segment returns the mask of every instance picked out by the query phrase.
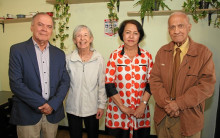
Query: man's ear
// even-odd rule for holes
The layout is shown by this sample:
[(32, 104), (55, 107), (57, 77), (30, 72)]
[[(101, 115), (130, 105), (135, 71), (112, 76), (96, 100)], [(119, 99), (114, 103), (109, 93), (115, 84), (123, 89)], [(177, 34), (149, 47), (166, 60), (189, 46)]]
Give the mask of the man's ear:
[(33, 32), (33, 25), (31, 25), (30, 28), (31, 32)]
[(189, 26), (189, 33), (191, 31), (192, 25), (193, 24), (189, 24), (188, 28)]

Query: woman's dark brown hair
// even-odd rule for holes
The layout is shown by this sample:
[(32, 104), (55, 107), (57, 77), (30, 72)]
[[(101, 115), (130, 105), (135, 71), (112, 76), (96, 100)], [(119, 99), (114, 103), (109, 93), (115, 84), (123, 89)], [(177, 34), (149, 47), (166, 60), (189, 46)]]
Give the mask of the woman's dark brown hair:
[(130, 23), (130, 24), (134, 24), (137, 28), (138, 32), (140, 33), (140, 37), (138, 43), (142, 40), (145, 35), (144, 32), (142, 25), (137, 21), (133, 19), (131, 20), (126, 20), (121, 23), (119, 28), (118, 32), (120, 39), (124, 42), (123, 38), (123, 34), (125, 26)]

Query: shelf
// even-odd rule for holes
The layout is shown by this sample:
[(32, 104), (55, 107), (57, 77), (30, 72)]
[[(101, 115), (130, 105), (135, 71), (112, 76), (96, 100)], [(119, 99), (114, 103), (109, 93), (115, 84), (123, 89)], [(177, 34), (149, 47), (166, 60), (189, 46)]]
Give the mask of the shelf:
[(29, 22), (33, 19), (31, 18), (18, 18), (14, 19), (4, 19), (2, 20), (1, 18), (0, 23), (1, 24), (3, 29), (3, 34), (4, 32), (4, 28), (5, 24), (12, 23), (26, 22)]
[[(154, 16), (165, 16), (169, 15), (174, 12), (186, 12), (183, 10), (162, 10), (160, 11), (153, 11), (152, 14)], [(207, 11), (209, 13), (213, 13), (217, 11), (217, 9), (198, 9), (197, 12), (200, 13), (204, 11)], [(126, 15), (131, 16), (140, 16), (140, 13), (136, 11), (131, 11), (126, 13), (128, 14)], [(151, 14), (146, 13), (145, 16), (149, 16)], [(190, 14), (189, 12), (188, 14)]]
[(10, 23), (14, 23), (25, 22), (29, 22), (33, 19), (31, 18), (18, 18), (16, 19), (8, 19), (0, 20), (0, 23), (6, 24)]
[[(105, 2), (109, 2), (109, 0), (68, 0), (69, 5), (70, 4), (74, 4), (87, 3), (92, 3)], [(56, 2), (56, 0), (47, 0), (45, 1), (51, 4), (55, 4)], [(119, 0), (122, 1), (135, 1), (133, 0)]]

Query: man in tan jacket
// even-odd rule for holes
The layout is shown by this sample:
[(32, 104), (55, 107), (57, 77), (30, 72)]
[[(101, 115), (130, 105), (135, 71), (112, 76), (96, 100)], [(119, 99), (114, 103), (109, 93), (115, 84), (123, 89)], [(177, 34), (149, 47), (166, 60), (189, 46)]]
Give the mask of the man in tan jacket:
[[(183, 137), (190, 138), (200, 138), (201, 133), (204, 123), (204, 116), (205, 100), (210, 97), (211, 97), (214, 91), (214, 86), (216, 81), (214, 65), (212, 57), (212, 52), (205, 46), (201, 44), (194, 42), (188, 35), (191, 29), (191, 25), (188, 17), (185, 13), (175, 12), (169, 17), (168, 24), (168, 28), (170, 36), (172, 40), (171, 42), (161, 48), (158, 52), (155, 59), (155, 63), (152, 70), (151, 75), (150, 81), (151, 91), (156, 102), (155, 109), (154, 120), (156, 124), (156, 131), (159, 138), (179, 138)], [(180, 61), (176, 62), (176, 48), (180, 52), (179, 56), (179, 60)], [(181, 64), (177, 67), (176, 67), (176, 63)], [(174, 67), (178, 68), (174, 70)]]

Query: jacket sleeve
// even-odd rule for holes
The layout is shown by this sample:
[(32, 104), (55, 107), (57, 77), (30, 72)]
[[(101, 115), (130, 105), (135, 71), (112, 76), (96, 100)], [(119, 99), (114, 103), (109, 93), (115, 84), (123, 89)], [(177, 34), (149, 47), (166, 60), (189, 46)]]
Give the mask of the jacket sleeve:
[(159, 67), (161, 67), (160, 58), (162, 58), (164, 57), (161, 57), (160, 52), (161, 54), (162, 50), (159, 50), (156, 56), (154, 65), (153, 66), (151, 73), (150, 82), (150, 86), (151, 92), (157, 105), (162, 108), (164, 108), (165, 105), (167, 105), (166, 101), (164, 100), (169, 99), (169, 96), (165, 88), (164, 87), (164, 83), (162, 79), (161, 72), (160, 73), (161, 68)]
[[(22, 57), (26, 54), (22, 53), (23, 52), (20, 47), (16, 48), (18, 47), (15, 45), (10, 48), (9, 65), (9, 76), (10, 86), (11, 90), (15, 96), (16, 97), (20, 100), (25, 103), (29, 106), (35, 110), (37, 110), (39, 109), (37, 108), (47, 102), (46, 101), (41, 95), (41, 93), (35, 91), (30, 89), (26, 84), (24, 81), (28, 81), (28, 83), (35, 83), (37, 82), (33, 82), (33, 80), (29, 78), (25, 78), (24, 73), (26, 73), (27, 75), (26, 67), (24, 67), (24, 64), (28, 64), (27, 63), (25, 59), (27, 59), (27, 57)], [(38, 85), (40, 85), (40, 83), (38, 84), (33, 84), (40, 88)], [(31, 76), (32, 78), (36, 76)], [(35, 74), (34, 70), (33, 71)], [(31, 75), (30, 73), (29, 75)], [(36, 77), (35, 79), (37, 79)]]
[(104, 60), (101, 56), (100, 60), (99, 69), (98, 84), (99, 85), (98, 90), (98, 108), (103, 109), (105, 109), (105, 105), (107, 101), (107, 99), (105, 87), (105, 65)]
[[(212, 57), (212, 53), (207, 48), (204, 53), (203, 52), (201, 57), (202, 57), (200, 61), (202, 62), (201, 68), (202, 69), (198, 70), (197, 83), (193, 86), (188, 89), (182, 96), (178, 97), (177, 97), (176, 101), (181, 110), (183, 110), (187, 108), (193, 108), (195, 107), (204, 101), (208, 98), (211, 97), (214, 91), (214, 87), (216, 80), (214, 63)], [(191, 76), (186, 76), (189, 77)]]
[(62, 65), (58, 66), (61, 68), (57, 69), (60, 71), (58, 72), (57, 72), (60, 76), (54, 79), (58, 79), (59, 80), (55, 80), (58, 81), (57, 86), (53, 86), (55, 87), (55, 95), (52, 96), (47, 103), (56, 111), (62, 104), (65, 97), (69, 89), (70, 85), (70, 79), (68, 73), (66, 69), (66, 64), (65, 55), (63, 51), (61, 56), (60, 54), (60, 57), (56, 57), (58, 58), (62, 61), (58, 62)]

